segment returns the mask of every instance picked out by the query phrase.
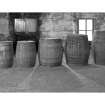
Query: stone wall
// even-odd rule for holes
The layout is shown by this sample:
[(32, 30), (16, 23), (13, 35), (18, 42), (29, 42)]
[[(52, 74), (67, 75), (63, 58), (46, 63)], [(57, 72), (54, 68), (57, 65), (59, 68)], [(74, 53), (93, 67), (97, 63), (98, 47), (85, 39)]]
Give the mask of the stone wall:
[(105, 13), (75, 13), (76, 15), (75, 16), (77, 19), (82, 18), (86, 18), (93, 19), (94, 23), (93, 21), (94, 25), (93, 23), (94, 26), (94, 30), (105, 30)]
[(8, 39), (9, 35), (10, 37), (9, 30), (9, 18), (8, 13), (0, 13), (0, 40), (4, 40)]
[[(40, 29), (38, 26), (38, 31), (39, 29), (40, 33), (41, 38), (58, 38), (65, 39), (67, 35), (69, 35), (73, 33), (78, 33), (78, 19), (83, 18), (89, 18), (94, 20), (93, 24), (94, 26), (94, 31), (99, 30), (105, 30), (105, 13), (82, 13), (84, 12), (80, 13), (78, 12), (62, 13), (53, 12), (49, 13), (38, 13), (41, 14), (40, 19), (38, 14), (37, 16), (36, 13), (27, 13), (22, 16), (27, 17), (39, 18), (41, 23), (40, 25)], [(8, 13), (0, 13), (0, 39), (4, 37), (6, 38), (11, 35), (10, 31), (11, 32), (10, 30), (12, 30), (11, 26), (9, 26), (9, 18)], [(38, 35), (39, 37), (39, 34)]]
[(44, 14), (40, 17), (41, 23), (42, 21), (40, 28), (41, 33), (41, 37), (47, 38), (49, 37), (64, 38), (62, 39), (66, 38), (66, 36), (71, 34), (74, 33), (78, 33), (78, 19), (82, 19), (86, 18), (93, 19), (93, 21), (94, 31), (99, 30), (105, 30), (105, 13), (83, 13), (76, 12), (72, 13), (42, 13)]
[(40, 27), (41, 34), (41, 38), (59, 38), (63, 39), (61, 38), (65, 39), (68, 34), (76, 33), (77, 29), (77, 24), (76, 26), (75, 20), (72, 13), (46, 13), (46, 14), (44, 13), (40, 18), (40, 19), (42, 23)]

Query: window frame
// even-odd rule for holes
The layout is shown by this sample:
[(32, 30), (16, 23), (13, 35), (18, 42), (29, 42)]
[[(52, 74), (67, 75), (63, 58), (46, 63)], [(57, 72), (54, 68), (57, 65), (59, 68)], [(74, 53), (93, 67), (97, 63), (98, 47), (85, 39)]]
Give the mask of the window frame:
[[(87, 35), (87, 31), (92, 31), (92, 41), (93, 39), (94, 27), (94, 19), (92, 18), (79, 18), (78, 21), (78, 27), (77, 25), (78, 29), (77, 28), (78, 31), (77, 31), (79, 35), (79, 31), (84, 31), (85, 31), (85, 35)], [(85, 20), (85, 24), (86, 22), (85, 26), (85, 30), (79, 30), (79, 20)], [(87, 30), (87, 20), (92, 20), (92, 30)]]
[[(37, 29), (37, 20), (35, 18), (14, 18), (14, 25), (13, 28), (14, 28), (14, 31), (15, 33), (35, 33)], [(34, 31), (31, 32), (31, 31), (29, 31), (30, 29), (28, 29), (29, 27), (27, 28), (28, 25), (27, 25), (27, 22), (28, 20), (32, 20), (33, 21), (34, 20), (36, 22), (35, 27), (36, 28), (35, 32)], [(23, 29), (22, 31), (16, 31), (16, 20), (20, 20), (21, 21), (24, 22), (24, 27), (22, 27)], [(28, 31), (27, 31), (28, 30)]]

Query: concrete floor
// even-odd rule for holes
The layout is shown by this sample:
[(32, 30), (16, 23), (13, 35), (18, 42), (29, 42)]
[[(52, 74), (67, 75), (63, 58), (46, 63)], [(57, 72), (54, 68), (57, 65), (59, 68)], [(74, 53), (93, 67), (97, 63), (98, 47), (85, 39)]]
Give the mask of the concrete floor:
[[(62, 66), (56, 67), (50, 67), (38, 66), (38, 57), (36, 61), (36, 66), (33, 68), (22, 68), (16, 67), (15, 63), (13, 67), (9, 69), (0, 69), (0, 92), (105, 92), (105, 67), (103, 66), (95, 65), (92, 59), (90, 60), (89, 58), (89, 65), (87, 66), (80, 66), (66, 65), (65, 60), (64, 58), (63, 61)], [(15, 62), (15, 60), (13, 61)]]

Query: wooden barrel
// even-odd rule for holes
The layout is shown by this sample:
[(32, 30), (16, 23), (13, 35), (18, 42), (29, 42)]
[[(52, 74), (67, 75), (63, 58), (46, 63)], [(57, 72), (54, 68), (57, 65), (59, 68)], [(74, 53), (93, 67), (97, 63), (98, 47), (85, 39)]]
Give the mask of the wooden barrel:
[(94, 51), (94, 59), (96, 64), (105, 65), (105, 31), (96, 31), (94, 36), (93, 45), (94, 49), (93, 47)]
[(36, 48), (35, 41), (18, 41), (17, 43), (16, 56), (16, 62), (17, 66), (22, 67), (33, 67), (35, 65), (36, 57)]
[(66, 41), (65, 52), (66, 60), (67, 64), (72, 64), (83, 65), (87, 65), (88, 64), (89, 52), (89, 46), (88, 39), (87, 35), (72, 35), (68, 36)]
[(50, 39), (40, 39), (39, 44), (39, 55), (38, 53), (39, 57), (39, 64), (45, 66), (57, 66), (61, 65), (62, 61), (63, 51), (62, 40), (60, 39), (48, 38)]
[(13, 42), (11, 41), (0, 41), (0, 68), (7, 68), (12, 67), (13, 63)]

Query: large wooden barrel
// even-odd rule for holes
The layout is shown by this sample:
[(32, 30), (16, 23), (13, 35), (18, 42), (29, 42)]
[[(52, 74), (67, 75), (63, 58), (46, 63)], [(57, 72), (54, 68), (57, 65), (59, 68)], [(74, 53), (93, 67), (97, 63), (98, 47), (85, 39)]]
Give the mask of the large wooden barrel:
[(17, 66), (22, 67), (33, 67), (35, 65), (36, 57), (36, 48), (35, 41), (18, 41), (17, 43), (16, 56), (16, 62)]
[(63, 50), (62, 40), (60, 39), (49, 38), (47, 39), (40, 39), (39, 44), (39, 55), (38, 53), (39, 57), (39, 64), (45, 66), (57, 66), (61, 65), (62, 62)]
[(14, 56), (13, 51), (13, 42), (11, 41), (0, 41), (0, 68), (7, 68), (12, 67), (13, 63), (13, 54)]
[(89, 52), (89, 46), (88, 39), (87, 35), (72, 35), (68, 36), (66, 41), (65, 52), (66, 60), (67, 64), (71, 64), (82, 65), (87, 65), (88, 64)]
[(94, 51), (93, 49), (94, 52), (94, 59), (96, 64), (105, 65), (105, 31), (96, 31), (94, 35), (93, 46)]

